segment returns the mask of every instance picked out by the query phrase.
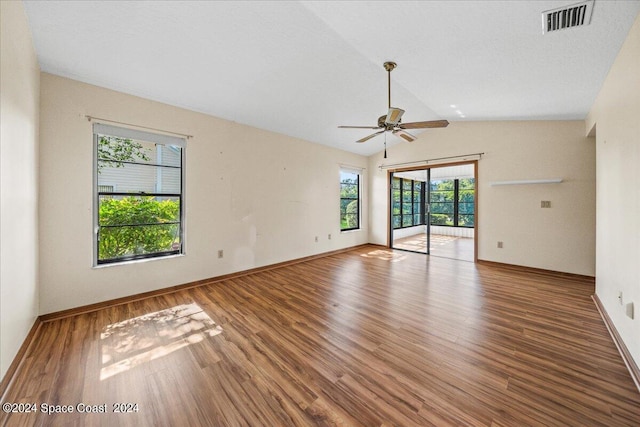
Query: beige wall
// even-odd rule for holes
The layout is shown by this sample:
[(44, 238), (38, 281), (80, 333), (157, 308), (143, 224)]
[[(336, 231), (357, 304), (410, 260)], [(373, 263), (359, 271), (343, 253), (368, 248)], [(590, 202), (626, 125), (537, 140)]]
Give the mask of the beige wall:
[[(116, 92), (43, 73), (41, 79), (41, 184), (40, 200), (41, 314), (157, 289), (360, 244), (367, 242), (367, 218), (365, 210), (361, 231), (339, 233), (339, 169), (341, 163), (366, 168), (368, 158), (357, 155)], [(92, 269), (92, 124), (85, 119), (84, 114), (193, 135), (187, 142), (186, 191), (186, 256)], [(217, 250), (224, 250), (224, 259), (217, 259)]]
[(39, 69), (23, 5), (20, 1), (11, 2), (1, 1), (0, 5), (1, 27), (0, 140), (0, 343), (0, 378), (4, 375), (38, 315), (38, 266), (37, 249), (38, 239), (37, 192)]
[[(587, 131), (596, 133), (597, 187), (597, 235), (596, 292), (637, 364), (640, 365), (640, 15), (636, 20), (604, 83), (587, 119)], [(631, 302), (635, 305), (635, 320), (625, 316), (625, 305)], [(618, 298), (619, 292), (623, 292), (622, 305)]]
[[(379, 169), (379, 165), (485, 152), (478, 164), (479, 173), (478, 182), (479, 205), (478, 209), (479, 259), (591, 276), (595, 276), (595, 152), (593, 142), (584, 136), (584, 123), (580, 121), (515, 121), (511, 122), (454, 122), (444, 129), (425, 130), (415, 142), (399, 144), (389, 149), (387, 160), (379, 154), (369, 158), (370, 184), (370, 239), (372, 243), (386, 244), (388, 201), (386, 188), (387, 172)], [(492, 181), (543, 179), (547, 178), (564, 178), (561, 184), (490, 186)], [(539, 204), (543, 200), (551, 201), (551, 209), (542, 209)], [(497, 249), (497, 241), (504, 241), (504, 249)]]

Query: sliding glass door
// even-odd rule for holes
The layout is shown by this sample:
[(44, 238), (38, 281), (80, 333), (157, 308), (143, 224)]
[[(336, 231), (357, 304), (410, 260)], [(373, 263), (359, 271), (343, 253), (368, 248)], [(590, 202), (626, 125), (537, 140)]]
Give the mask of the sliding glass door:
[(476, 170), (475, 163), (425, 168), (417, 170), (397, 171), (390, 173), (390, 225), (389, 223), (391, 248), (469, 261), (475, 261), (476, 191), (475, 192)]
[(392, 247), (417, 252), (429, 254), (429, 224), (429, 168), (417, 171), (399, 172), (391, 173), (390, 180), (391, 222), (390, 226)]

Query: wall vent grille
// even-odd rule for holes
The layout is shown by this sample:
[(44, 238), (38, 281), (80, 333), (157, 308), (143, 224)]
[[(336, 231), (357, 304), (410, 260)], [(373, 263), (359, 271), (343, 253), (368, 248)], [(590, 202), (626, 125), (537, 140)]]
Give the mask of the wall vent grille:
[(590, 23), (595, 0), (589, 0), (575, 4), (542, 12), (542, 18), (543, 34), (576, 27), (587, 25)]

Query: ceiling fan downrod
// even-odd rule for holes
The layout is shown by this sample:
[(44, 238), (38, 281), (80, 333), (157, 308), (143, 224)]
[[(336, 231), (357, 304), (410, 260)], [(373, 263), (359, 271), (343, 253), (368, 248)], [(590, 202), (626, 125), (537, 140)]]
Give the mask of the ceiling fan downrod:
[(388, 108), (391, 108), (391, 92), (390, 83), (391, 85), (390, 77), (391, 71), (397, 67), (397, 64), (394, 62), (388, 61), (383, 64), (385, 69), (388, 73)]

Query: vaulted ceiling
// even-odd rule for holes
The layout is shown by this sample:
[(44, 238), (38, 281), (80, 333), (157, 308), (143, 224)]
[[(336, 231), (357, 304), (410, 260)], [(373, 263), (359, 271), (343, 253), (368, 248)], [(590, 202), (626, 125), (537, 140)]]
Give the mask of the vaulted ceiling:
[[(543, 34), (541, 12), (575, 2), (569, 1), (377, 1), (370, 2), (218, 1), (25, 1), (39, 63), (43, 71), (361, 154), (369, 155), (381, 150), (384, 138), (378, 137), (360, 145), (354, 142), (370, 131), (338, 129), (338, 125), (376, 125), (377, 117), (387, 112), (387, 76), (382, 64), (390, 59), (399, 65), (392, 73), (392, 105), (406, 110), (403, 122), (444, 119), (451, 121), (480, 120), (551, 120), (584, 119), (640, 8), (640, 1), (614, 1), (596, 0), (590, 25)], [(389, 146), (401, 141), (389, 134)], [(422, 132), (446, 132), (445, 128)]]

